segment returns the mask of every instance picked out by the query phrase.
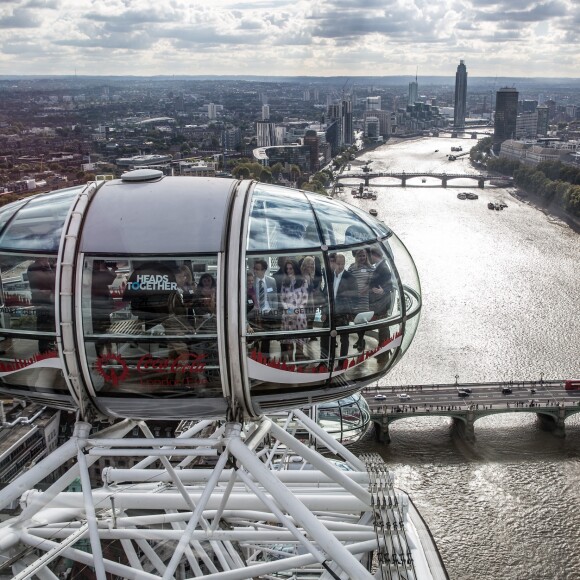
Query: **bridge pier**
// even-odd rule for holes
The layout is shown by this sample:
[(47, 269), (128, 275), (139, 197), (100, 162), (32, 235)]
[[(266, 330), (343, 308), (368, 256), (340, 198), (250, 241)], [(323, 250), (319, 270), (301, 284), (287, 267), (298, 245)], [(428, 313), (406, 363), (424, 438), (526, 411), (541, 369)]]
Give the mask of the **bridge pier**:
[(537, 413), (540, 428), (549, 431), (551, 431), (554, 436), (561, 438), (565, 437), (565, 408), (558, 408), (558, 417), (541, 413)]
[(465, 417), (466, 418), (453, 417), (453, 425), (459, 434), (469, 442), (475, 442), (474, 419), (473, 412), (469, 412)]
[(401, 185), (402, 187), (406, 187), (406, 179), (408, 178), (404, 177), (401, 177)]
[(370, 178), (368, 174), (365, 174), (364, 179), (365, 186), (367, 186), (368, 187), (370, 182)]
[(373, 422), (375, 431), (375, 439), (382, 443), (390, 443), (389, 425), (388, 421), (384, 421), (380, 422)]
[(480, 189), (484, 189), (484, 183), (485, 183), (484, 179), (479, 179), (478, 182), (478, 186)]
[(442, 182), (442, 186), (443, 188), (447, 188), (447, 177), (443, 177), (441, 178)]

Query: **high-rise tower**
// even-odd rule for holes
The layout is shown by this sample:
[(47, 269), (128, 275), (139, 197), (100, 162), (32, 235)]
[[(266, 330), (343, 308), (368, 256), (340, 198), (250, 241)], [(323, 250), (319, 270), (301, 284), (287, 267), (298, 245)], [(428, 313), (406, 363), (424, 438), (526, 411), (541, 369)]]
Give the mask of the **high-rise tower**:
[(496, 92), (496, 100), (494, 126), (494, 134), (493, 139), (495, 145), (507, 139), (511, 139), (515, 138), (517, 114), (518, 110), (518, 100), (519, 92), (514, 88), (505, 87)]
[(418, 84), (417, 80), (416, 80), (409, 83), (408, 105), (414, 105), (414, 104), (418, 99)]
[(454, 126), (463, 128), (465, 126), (466, 108), (467, 82), (467, 71), (463, 60), (460, 60), (460, 63), (457, 68), (455, 85), (454, 108)]
[(349, 100), (342, 100), (341, 105), (341, 138), (342, 144), (346, 145), (350, 145), (354, 142), (353, 131), (353, 121), (352, 102)]

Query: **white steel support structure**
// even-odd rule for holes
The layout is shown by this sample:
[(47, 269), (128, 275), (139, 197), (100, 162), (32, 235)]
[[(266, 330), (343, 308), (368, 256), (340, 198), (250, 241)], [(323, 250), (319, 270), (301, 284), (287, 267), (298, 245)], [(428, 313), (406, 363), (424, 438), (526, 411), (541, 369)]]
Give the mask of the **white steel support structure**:
[[(175, 439), (155, 439), (144, 422), (126, 420), (97, 434), (90, 434), (90, 424), (78, 423), (72, 440), (0, 492), (0, 507), (20, 496), (22, 512), (0, 525), (0, 573), (17, 578), (56, 578), (65, 571), (64, 559), (78, 567), (90, 567), (98, 580), (105, 580), (107, 574), (134, 580), (202, 578), (240, 580), (253, 578), (394, 579), (433, 578), (404, 508), (404, 500), (384, 491), (380, 481), (389, 480), (384, 469), (379, 476), (301, 412), (295, 410), (292, 421), (336, 457), (329, 460), (266, 417), (250, 424), (201, 422)], [(102, 487), (92, 487), (90, 467), (99, 457), (143, 458), (131, 469), (105, 468)], [(64, 474), (44, 492), (34, 488), (59, 467)], [(136, 424), (141, 428), (142, 438), (123, 438)], [(67, 487), (79, 476), (83, 493), (71, 491)], [(77, 455), (77, 462), (67, 470), (63, 466)], [(395, 535), (387, 533), (394, 524)]]

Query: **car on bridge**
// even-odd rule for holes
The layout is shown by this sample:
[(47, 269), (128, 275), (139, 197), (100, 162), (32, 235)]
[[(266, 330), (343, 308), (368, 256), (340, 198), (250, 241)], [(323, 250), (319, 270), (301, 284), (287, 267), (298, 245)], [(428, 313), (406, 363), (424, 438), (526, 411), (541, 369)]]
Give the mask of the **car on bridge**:
[(461, 389), (459, 389), (458, 392), (458, 397), (468, 397), (470, 394), (467, 390)]
[(380, 394), (376, 394), (374, 397), (375, 400), (386, 400), (387, 398), (387, 396), (379, 393)]
[(409, 400), (412, 398), (406, 393), (402, 393), (398, 395), (398, 398), (401, 400)]
[(501, 391), (503, 395), (504, 394), (512, 394), (512, 389), (509, 387), (502, 387)]

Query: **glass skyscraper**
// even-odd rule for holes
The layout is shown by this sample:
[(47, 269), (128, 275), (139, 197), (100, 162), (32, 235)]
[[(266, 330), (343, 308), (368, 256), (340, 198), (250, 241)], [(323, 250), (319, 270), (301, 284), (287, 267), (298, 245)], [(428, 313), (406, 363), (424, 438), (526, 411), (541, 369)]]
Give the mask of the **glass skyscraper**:
[(511, 139), (515, 138), (516, 128), (516, 123), (518, 108), (518, 102), (519, 92), (514, 88), (505, 87), (496, 92), (496, 101), (494, 125), (494, 134), (493, 139), (496, 144), (501, 142), (507, 139)]
[(463, 60), (460, 60), (460, 63), (457, 68), (455, 85), (454, 108), (454, 127), (465, 127), (466, 107), (467, 83), (467, 71)]

